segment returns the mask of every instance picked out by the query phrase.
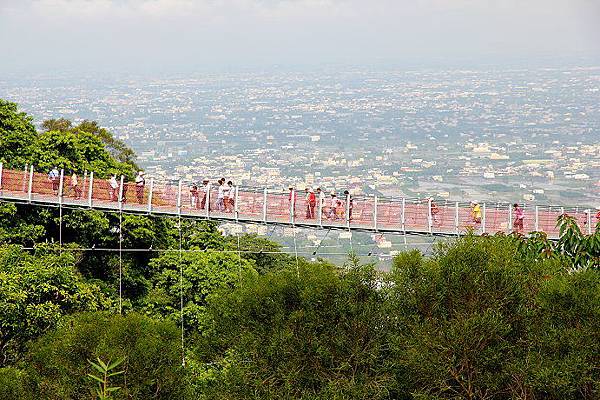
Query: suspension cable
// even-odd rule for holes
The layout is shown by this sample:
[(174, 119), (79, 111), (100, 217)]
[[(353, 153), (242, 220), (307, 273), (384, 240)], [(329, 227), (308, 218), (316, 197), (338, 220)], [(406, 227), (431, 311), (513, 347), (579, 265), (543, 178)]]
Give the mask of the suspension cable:
[(182, 362), (182, 366), (185, 367), (185, 350), (184, 327), (184, 304), (183, 281), (183, 265), (182, 254), (183, 256), (182, 236), (181, 215), (179, 215), (178, 218), (179, 247), (178, 252), (178, 258), (180, 273), (180, 313), (181, 335), (181, 340)]

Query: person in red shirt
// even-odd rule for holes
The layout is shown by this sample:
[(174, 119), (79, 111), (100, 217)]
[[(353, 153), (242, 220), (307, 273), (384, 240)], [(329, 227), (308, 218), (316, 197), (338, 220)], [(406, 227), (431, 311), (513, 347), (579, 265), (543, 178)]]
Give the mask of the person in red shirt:
[(307, 212), (306, 216), (308, 219), (312, 219), (315, 217), (316, 197), (315, 193), (314, 193), (313, 189), (308, 190), (307, 188), (308, 192), (307, 197)]

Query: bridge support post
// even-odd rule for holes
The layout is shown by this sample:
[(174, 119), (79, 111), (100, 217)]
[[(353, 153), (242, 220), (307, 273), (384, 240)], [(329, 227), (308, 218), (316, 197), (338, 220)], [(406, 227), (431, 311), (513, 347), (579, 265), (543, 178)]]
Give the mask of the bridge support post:
[(539, 230), (539, 206), (537, 205), (536, 204), (534, 213), (535, 212), (534, 216), (535, 220), (535, 231), (538, 232)]
[(28, 202), (31, 203), (32, 199), (33, 179), (34, 169), (32, 164), (30, 167), (29, 175), (28, 188)]
[(486, 232), (486, 205), (485, 201), (482, 205), (482, 233), (485, 234)]
[(402, 198), (401, 207), (401, 228), (404, 233), (405, 234), (406, 234), (405, 219), (405, 215), (406, 199), (404, 198)]
[(240, 221), (239, 220), (239, 186), (236, 185), (235, 187), (234, 198), (234, 213), (236, 222)]
[(455, 202), (455, 231), (456, 235), (459, 235), (459, 203), (457, 202)]
[(266, 188), (264, 188), (263, 193), (263, 221), (266, 225), (267, 221), (267, 207), (268, 189)]
[(123, 207), (123, 202), (124, 184), (124, 177), (122, 174), (120, 179), (119, 194), (118, 199), (119, 207), (119, 211), (122, 211)]
[(89, 173), (89, 178), (88, 197), (88, 207), (91, 208), (92, 208), (93, 204), (93, 189), (94, 175), (93, 171)]
[(322, 214), (323, 204), (323, 200), (321, 197), (321, 193), (319, 193), (319, 198), (317, 199), (318, 203), (318, 215), (317, 217), (319, 226), (322, 227)]
[(432, 202), (431, 198), (428, 198), (428, 208), (427, 215), (428, 227), (428, 231), (431, 235), (433, 230), (432, 211)]
[(373, 222), (373, 226), (375, 231), (379, 230), (378, 229), (378, 196), (375, 196), (374, 199), (374, 203)]
[(28, 174), (29, 164), (26, 164), (23, 171), (22, 186), (22, 191), (25, 192), (27, 191), (27, 178)]
[(64, 178), (64, 169), (61, 169), (60, 173), (59, 184), (58, 197), (59, 205), (62, 205), (63, 199)]
[(212, 184), (209, 182), (206, 187), (206, 195), (205, 208), (206, 218), (208, 219), (210, 218), (210, 214), (211, 190)]
[(89, 188), (87, 188), (88, 178), (88, 173), (87, 169), (85, 170), (84, 171), (84, 177), (82, 186), (82, 194), (85, 193), (87, 194), (87, 192), (83, 192), (84, 191), (86, 190), (86, 187), (89, 193)]
[(508, 224), (507, 228), (508, 232), (506, 233), (511, 233), (513, 229), (513, 222), (512, 211), (509, 203), (508, 208)]
[(291, 189), (290, 194), (290, 222), (293, 227), (295, 224), (295, 218), (296, 198), (296, 193), (295, 189)]
[(181, 215), (182, 204), (181, 200), (182, 192), (182, 181), (180, 178), (178, 181), (177, 204), (176, 202), (177, 210), (178, 215)]
[(348, 194), (346, 195), (345, 214), (346, 226), (349, 230), (350, 226), (350, 194)]
[(154, 178), (151, 178), (150, 181), (150, 186), (149, 190), (147, 207), (147, 211), (150, 215), (152, 212), (152, 202), (153, 198), (154, 182)]

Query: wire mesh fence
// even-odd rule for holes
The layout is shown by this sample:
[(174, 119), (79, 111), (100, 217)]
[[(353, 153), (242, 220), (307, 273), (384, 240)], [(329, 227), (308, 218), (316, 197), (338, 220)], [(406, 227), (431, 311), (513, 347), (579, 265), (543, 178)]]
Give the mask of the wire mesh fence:
[(563, 214), (572, 215), (583, 233), (591, 233), (598, 222), (596, 211), (585, 208), (522, 204), (515, 208), (512, 204), (495, 202), (482, 203), (458, 202), (429, 198), (423, 199), (393, 198), (366, 196), (352, 196), (342, 193), (324, 194), (281, 189), (267, 189), (214, 184), (196, 184), (191, 182), (146, 180), (134, 182), (115, 176), (108, 179), (95, 178), (93, 173), (73, 174), (37, 172), (30, 165), (22, 170), (7, 169), (0, 166), (0, 194), (3, 198), (39, 202), (173, 214), (178, 214), (213, 218), (336, 228), (443, 234), (460, 234), (470, 231), (479, 234), (544, 231), (549, 237), (558, 237), (557, 219)]

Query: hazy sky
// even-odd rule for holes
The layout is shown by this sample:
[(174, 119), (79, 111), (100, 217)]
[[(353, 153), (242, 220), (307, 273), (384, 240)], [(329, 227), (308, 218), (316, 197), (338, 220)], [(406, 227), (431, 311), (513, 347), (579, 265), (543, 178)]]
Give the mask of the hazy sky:
[(61, 69), (88, 70), (159, 70), (163, 69), (182, 70), (306, 65), (317, 66), (338, 63), (361, 65), (388, 63), (403, 65), (435, 62), (439, 64), (507, 62), (529, 62), (556, 57), (575, 60), (583, 57), (599, 60), (600, 54), (600, 0), (0, 0), (0, 36), (2, 40), (0, 55), (0, 71)]

